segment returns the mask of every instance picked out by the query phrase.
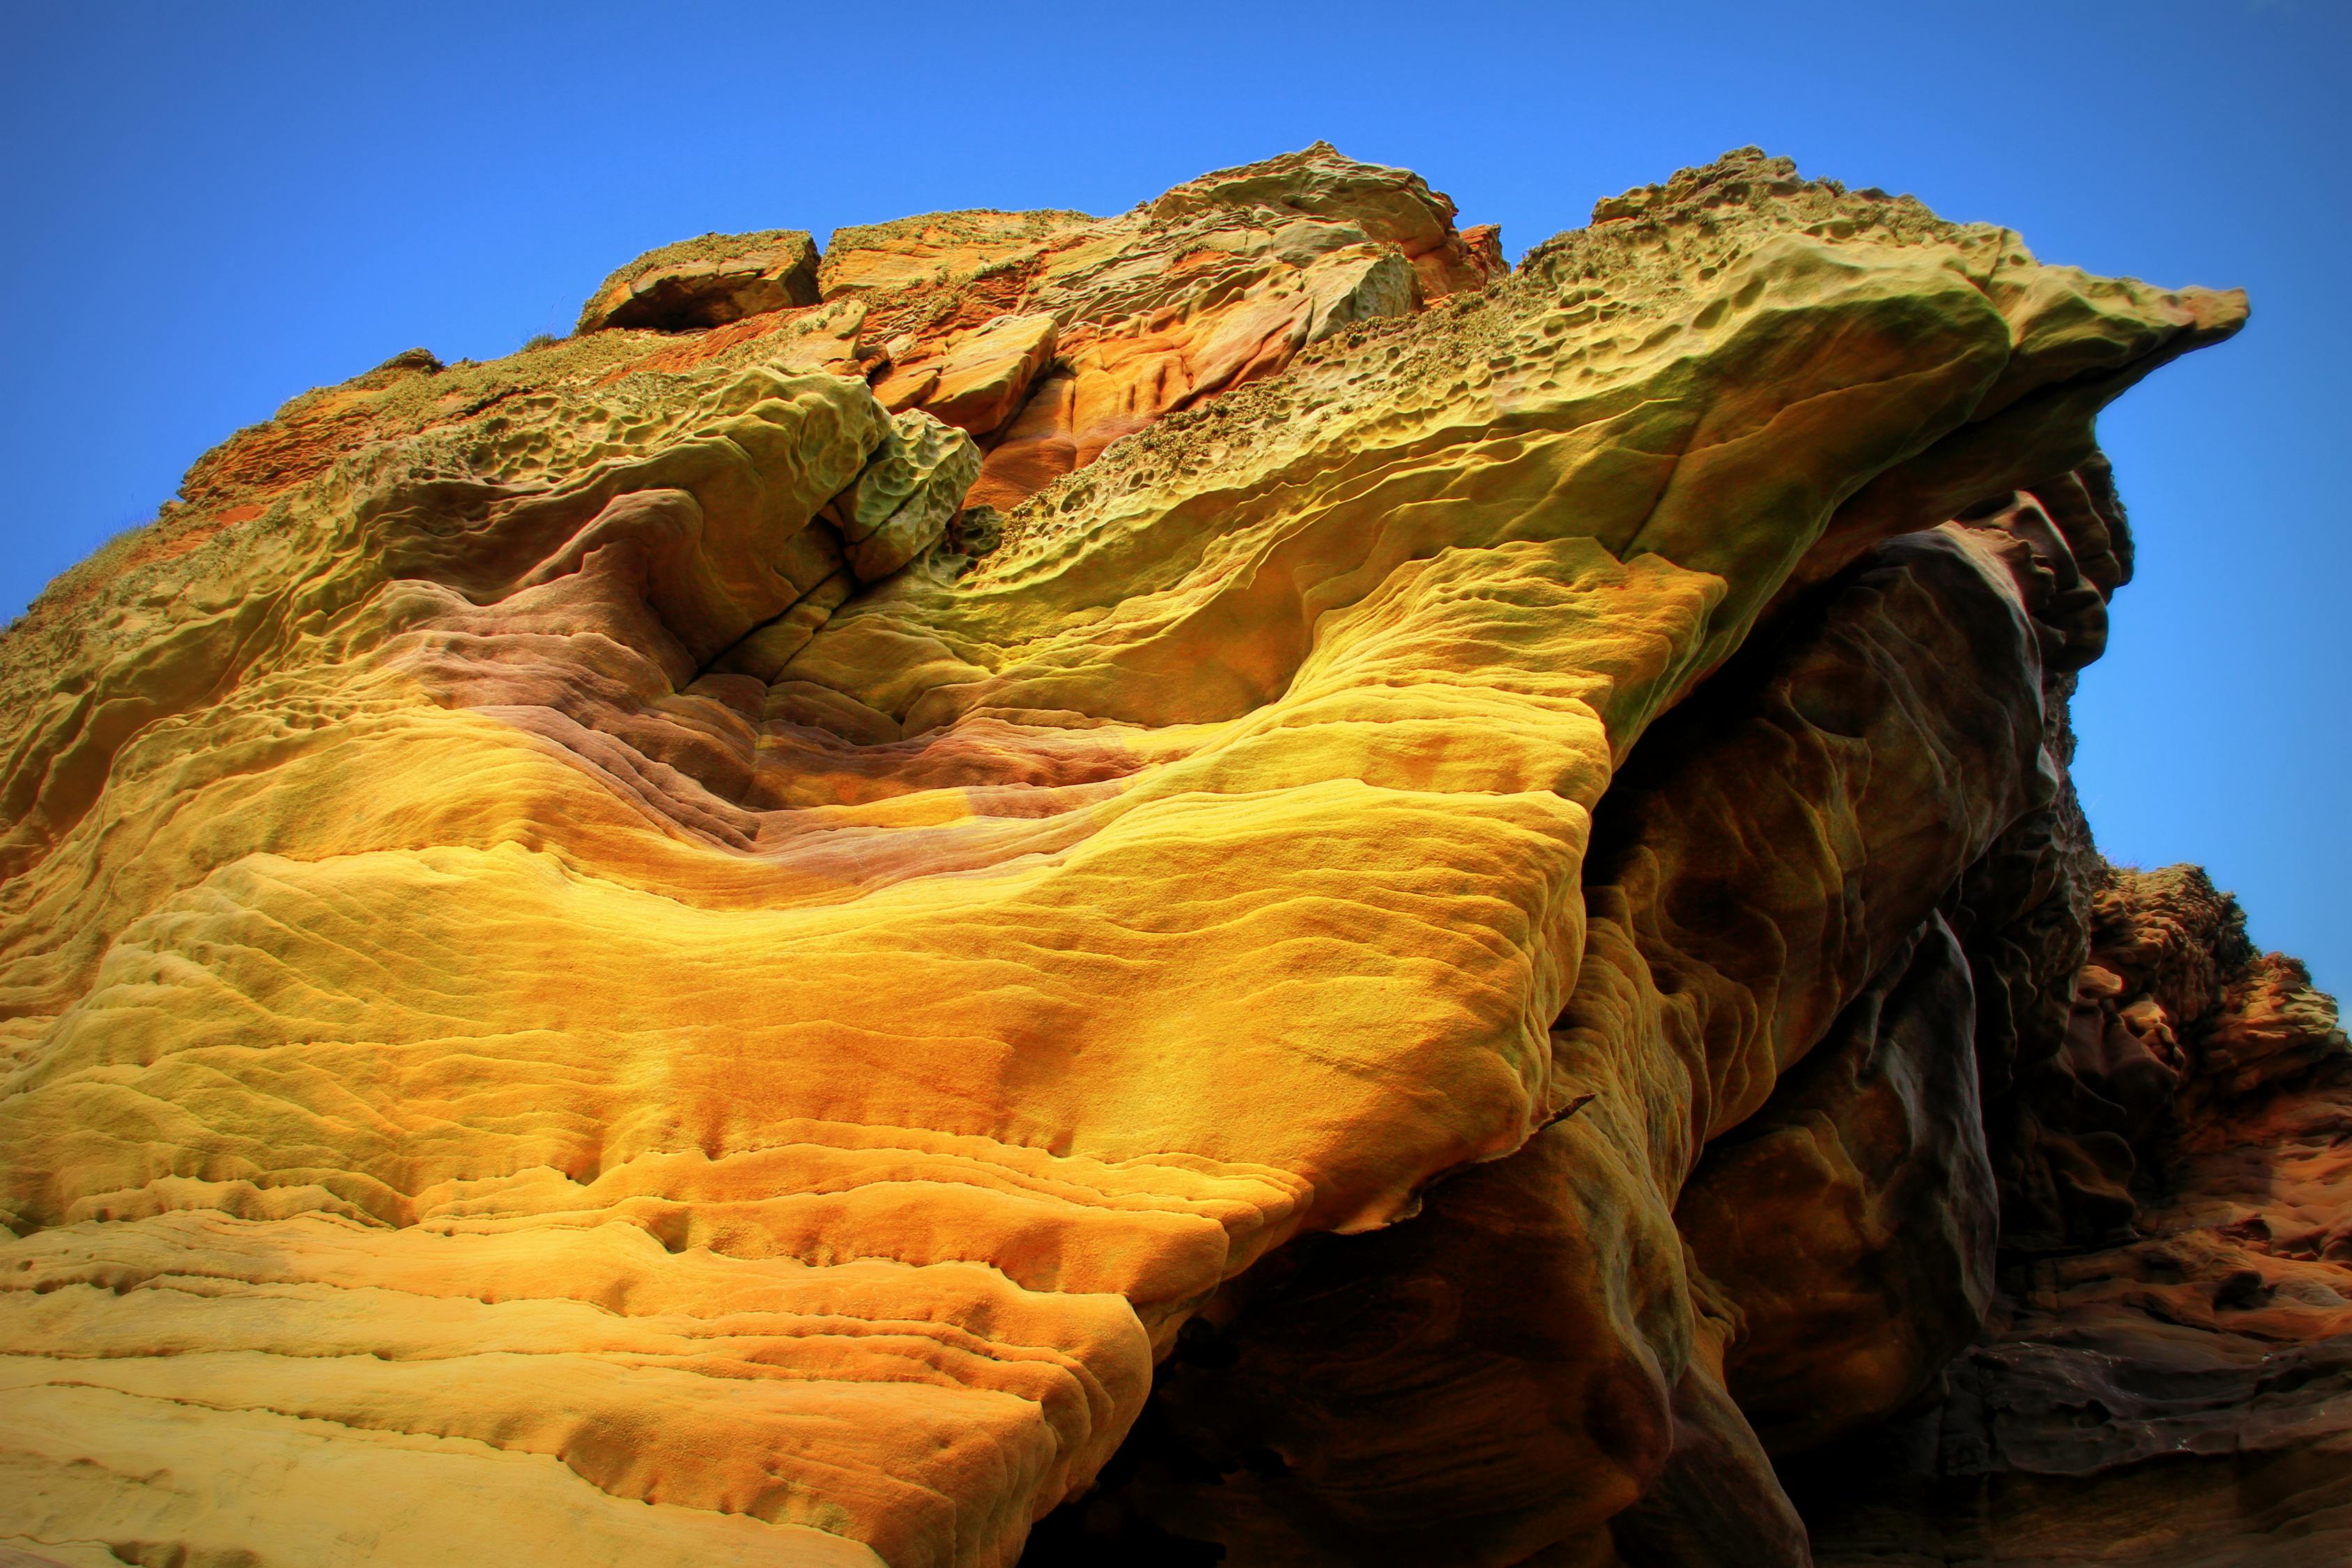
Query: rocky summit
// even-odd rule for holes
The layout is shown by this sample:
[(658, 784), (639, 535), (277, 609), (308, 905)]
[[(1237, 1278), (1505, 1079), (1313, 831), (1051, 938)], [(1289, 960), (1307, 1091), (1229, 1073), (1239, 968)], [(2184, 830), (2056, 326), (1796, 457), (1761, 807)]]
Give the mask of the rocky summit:
[(2108, 867), (2068, 785), (2068, 700), (2133, 570), (2133, 539), (2094, 420), (2142, 376), (2240, 328), (2245, 300), (2039, 264), (2016, 237), (1747, 151), (1614, 198), (1514, 266), (1420, 177), (1317, 147), (1198, 178), (1118, 216), (982, 211), (683, 241), (614, 271), (567, 338), (481, 364), (405, 352), (205, 453), (158, 519), (59, 578), (0, 642), (0, 1563), (150, 1567), (1354, 1565), (2338, 1564), (2352, 1555), (2352, 1059), (2331, 1003), (2198, 871)]

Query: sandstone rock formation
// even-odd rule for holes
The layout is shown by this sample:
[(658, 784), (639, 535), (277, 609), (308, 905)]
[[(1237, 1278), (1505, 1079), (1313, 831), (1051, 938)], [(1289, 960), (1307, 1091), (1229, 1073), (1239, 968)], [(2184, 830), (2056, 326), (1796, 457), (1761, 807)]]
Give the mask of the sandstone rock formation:
[(2142, 375), (2238, 328), (2242, 296), (2090, 278), (1904, 199), (1807, 181), (1752, 149), (1610, 202), (1513, 269), (1421, 179), (1316, 148), (1201, 178), (1120, 216), (958, 212), (835, 234), (708, 237), (615, 273), (570, 340), (478, 366), (407, 353), (207, 453), (154, 526), (61, 577), (0, 645), (12, 733), (0, 765), (1, 1550), (35, 1563), (443, 1563), (462, 1542), (509, 1563), (1514, 1564), (2268, 1561), (2343, 1546), (2352, 1474), (2340, 1417), (2352, 1210), (2333, 1150), (2352, 1087), (2332, 1007), (2196, 876), (2106, 868), (2066, 786), (2066, 702), (2132, 556), (2094, 418)]
[(772, 231), (743, 236), (709, 236), (664, 247), (637, 258), (608, 278), (582, 311), (577, 327), (582, 333), (616, 327), (678, 331), (723, 325), (751, 316), (817, 302), (817, 251), (809, 234), (802, 231)]
[(2090, 943), (2058, 1050), (2021, 1079), (1993, 1125), (2010, 1202), (2003, 1284), (1983, 1332), (1942, 1373), (1939, 1390), (1886, 1429), (1808, 1457), (1790, 1475), (1814, 1523), (1818, 1562), (1837, 1564), (2112, 1561), (2317, 1568), (2352, 1556), (2352, 1073), (2333, 1007), (2294, 961), (2252, 950), (2236, 905), (2192, 868), (2106, 874), (2090, 897)]

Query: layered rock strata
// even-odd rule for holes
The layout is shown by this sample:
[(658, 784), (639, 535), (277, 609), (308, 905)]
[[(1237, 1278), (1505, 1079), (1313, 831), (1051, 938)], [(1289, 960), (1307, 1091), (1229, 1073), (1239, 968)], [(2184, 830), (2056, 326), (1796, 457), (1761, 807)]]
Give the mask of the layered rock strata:
[[(2024, 1524), (2093, 1494), (2120, 1518), (2171, 1433), (2259, 1436), (2305, 1486), (2270, 1511), (2202, 1491), (2205, 1525), (2283, 1538), (2339, 1484), (2326, 1405), (2265, 1382), (2264, 1335), (2324, 1345), (2343, 1038), (2296, 969), (2247, 952), (2210, 888), (2106, 872), (2066, 790), (2064, 704), (2131, 557), (2094, 417), (2142, 374), (2237, 329), (2241, 296), (2088, 278), (1904, 199), (1807, 181), (1751, 150), (1610, 202), (1516, 268), (1419, 178), (1317, 148), (1198, 179), (1118, 217), (971, 211), (836, 233), (710, 237), (640, 258), (597, 291), (573, 339), (477, 366), (408, 353), (207, 453), (157, 524), (63, 577), (8, 634), (0, 667), (15, 722), (0, 778), (0, 1547), (47, 1562), (441, 1563), (458, 1536), (519, 1563), (1802, 1563), (1835, 1552), (1981, 1556), (1989, 1494)], [(1909, 1433), (1893, 1514), (1811, 1485), (1804, 1456)], [(2087, 1468), (2049, 1459), (2095, 1342), (2112, 1441)], [(2281, 1134), (2309, 1149), (2282, 1209), (2265, 1152)], [(2200, 1340), (2149, 1338), (2129, 1278)]]

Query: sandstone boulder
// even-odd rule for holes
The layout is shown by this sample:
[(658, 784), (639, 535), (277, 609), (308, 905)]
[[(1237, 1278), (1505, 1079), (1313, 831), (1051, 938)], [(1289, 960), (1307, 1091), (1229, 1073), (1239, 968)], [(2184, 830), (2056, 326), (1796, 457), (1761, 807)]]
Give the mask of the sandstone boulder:
[(720, 326), (749, 317), (817, 302), (817, 251), (805, 232), (776, 230), (739, 236), (712, 235), (657, 248), (640, 257), (608, 278), (583, 309), (576, 330), (583, 333), (621, 328), (676, 331)]

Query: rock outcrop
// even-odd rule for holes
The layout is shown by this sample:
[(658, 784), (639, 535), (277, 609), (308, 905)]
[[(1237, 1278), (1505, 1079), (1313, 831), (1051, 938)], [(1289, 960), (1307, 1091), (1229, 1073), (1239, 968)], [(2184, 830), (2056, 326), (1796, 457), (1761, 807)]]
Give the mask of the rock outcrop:
[(672, 331), (721, 326), (751, 316), (816, 303), (818, 253), (810, 235), (802, 231), (771, 231), (743, 236), (713, 235), (661, 247), (637, 258), (608, 278), (580, 314), (578, 331), (587, 332), (614, 328), (636, 328)]
[(407, 353), (207, 453), (154, 526), (61, 577), (0, 645), (12, 733), (0, 762), (0, 1549), (37, 1563), (440, 1563), (457, 1540), (515, 1563), (1512, 1564), (2278, 1561), (2344, 1542), (2352, 1471), (2338, 1419), (2352, 1218), (2333, 1150), (2352, 1084), (2332, 1007), (2193, 873), (2117, 873), (2097, 859), (2066, 782), (2066, 703), (2132, 557), (2095, 416), (2141, 376), (2242, 323), (2242, 296), (2090, 278), (1911, 201), (1809, 181), (1751, 149), (1608, 203), (1515, 268), (1419, 178), (1318, 147), (1196, 180), (1127, 214), (954, 212), (835, 234), (712, 237), (640, 258), (597, 291), (574, 338), (476, 366)]
[(1822, 1564), (2129, 1562), (2181, 1567), (2334, 1564), (2352, 1552), (2352, 1069), (2334, 1007), (2294, 961), (2252, 950), (2237, 907), (2193, 868), (2101, 875), (2088, 899), (2090, 946), (2055, 1052), (2022, 1075), (1994, 1130), (2009, 1202), (2002, 1284), (1981, 1331), (1941, 1373), (1937, 1389), (1884, 1429), (1806, 1457), (1790, 1473), (1814, 1521)]

